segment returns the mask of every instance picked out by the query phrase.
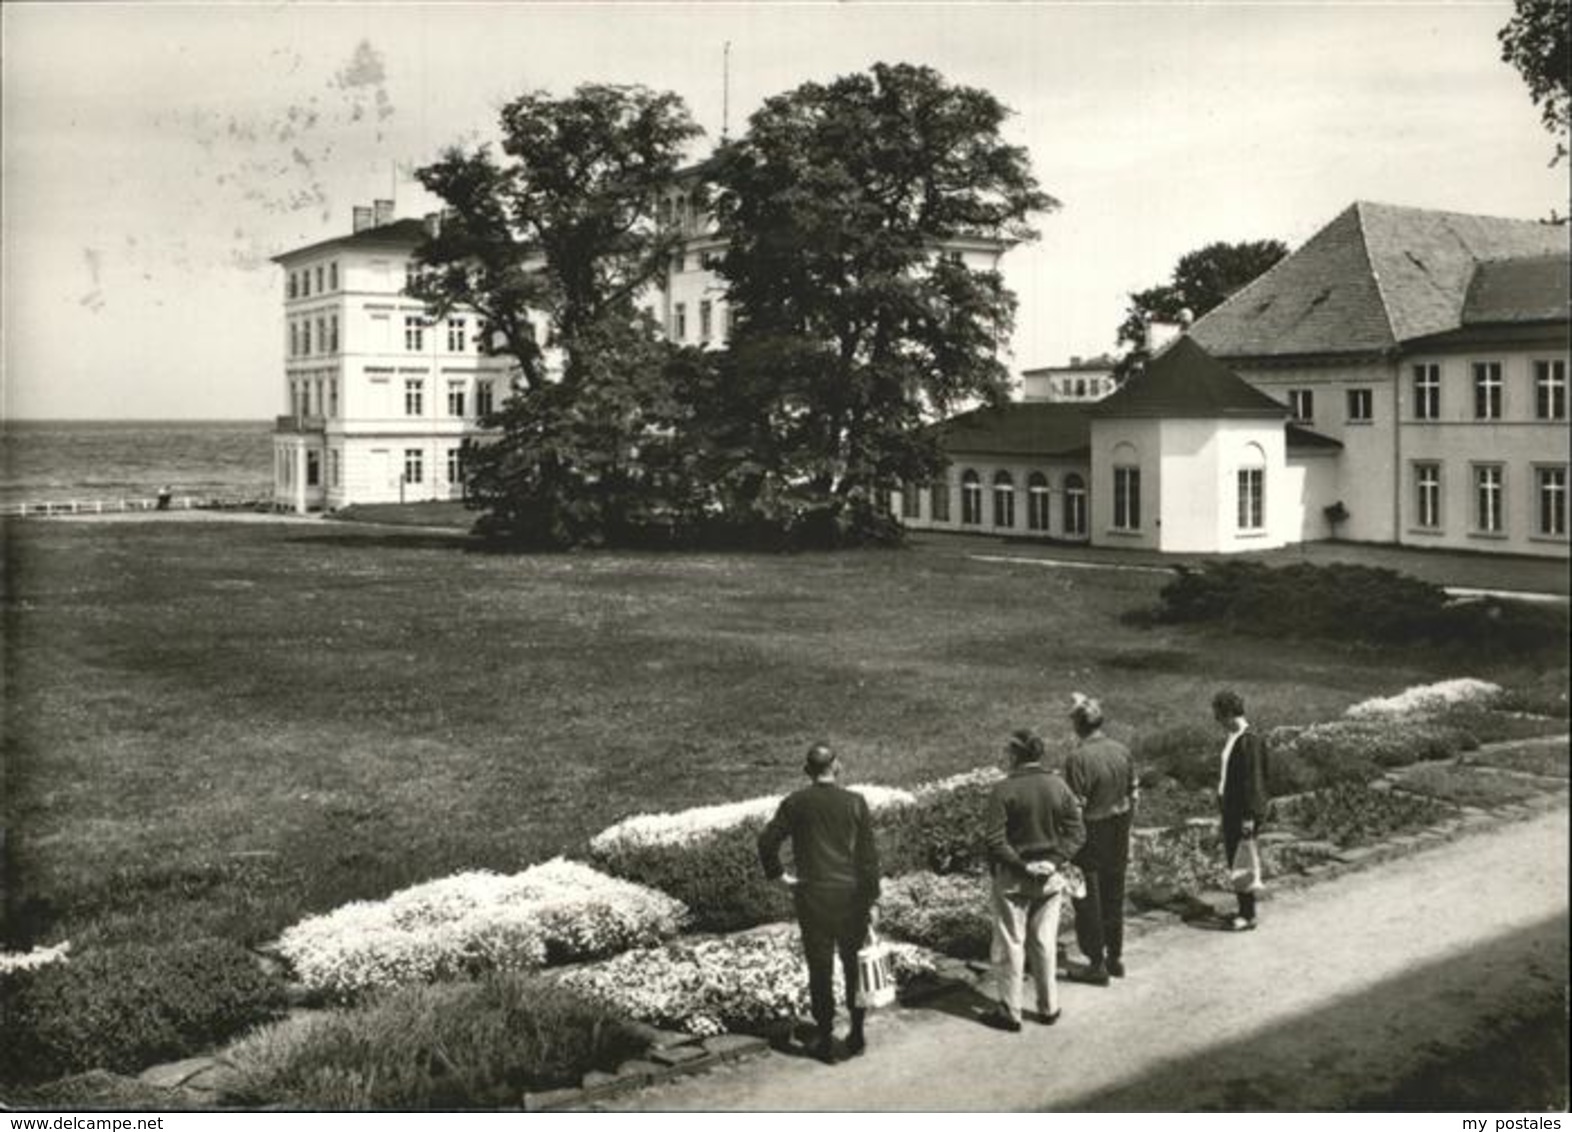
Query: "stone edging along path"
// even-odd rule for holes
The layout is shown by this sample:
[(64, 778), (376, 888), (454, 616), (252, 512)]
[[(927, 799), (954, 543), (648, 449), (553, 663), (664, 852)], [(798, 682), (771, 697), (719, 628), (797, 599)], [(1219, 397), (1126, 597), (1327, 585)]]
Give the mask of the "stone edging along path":
[[(1491, 744), (1469, 753), (1459, 763), (1470, 770), (1520, 781), (1537, 791), (1532, 797), (1487, 808), (1459, 805), (1457, 815), (1417, 832), (1394, 835), (1376, 844), (1346, 849), (1330, 849), (1326, 858), (1299, 873), (1280, 876), (1272, 882), (1272, 890), (1292, 890), (1319, 883), (1452, 840), (1475, 831), (1527, 818), (1567, 804), (1569, 780), (1476, 764), (1481, 754), (1525, 748), (1568, 747), (1567, 734)], [(614, 1072), (590, 1071), (577, 1087), (524, 1094), (516, 1111), (538, 1112), (581, 1109), (649, 1085), (712, 1069), (726, 1061), (769, 1053), (770, 1041), (755, 1036), (727, 1034), (704, 1038), (642, 1026), (650, 1046), (643, 1056), (621, 1063)], [(224, 1093), (237, 1072), (221, 1052), (153, 1067), (138, 1075), (139, 1083), (165, 1092), (171, 1108), (220, 1109)], [(991, 977), (988, 963), (941, 957), (937, 979), (903, 998), (903, 1004), (913, 1005), (960, 986), (986, 987)], [(1132, 912), (1127, 919), (1128, 939), (1181, 922), (1183, 914), (1163, 907)], [(1389, 789), (1402, 790), (1404, 775), (1428, 764), (1420, 763), (1389, 772), (1384, 779)], [(1196, 902), (1222, 908), (1232, 899), (1228, 892), (1199, 892)], [(753, 931), (792, 931), (793, 925), (766, 925)]]

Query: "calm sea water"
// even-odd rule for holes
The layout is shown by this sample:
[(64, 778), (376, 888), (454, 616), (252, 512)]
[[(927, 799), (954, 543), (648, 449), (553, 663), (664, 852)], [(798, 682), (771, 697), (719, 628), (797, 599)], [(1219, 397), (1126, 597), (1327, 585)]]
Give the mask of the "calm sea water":
[(0, 422), (0, 504), (78, 500), (109, 500), (152, 497), (165, 485), (177, 496), (235, 499), (264, 499), (271, 493), (273, 421), (70, 421)]

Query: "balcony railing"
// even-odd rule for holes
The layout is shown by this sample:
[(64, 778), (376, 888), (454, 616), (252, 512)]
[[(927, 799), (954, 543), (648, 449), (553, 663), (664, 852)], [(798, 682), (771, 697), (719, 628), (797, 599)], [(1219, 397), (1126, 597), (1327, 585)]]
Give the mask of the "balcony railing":
[(275, 431), (282, 432), (322, 432), (325, 427), (325, 417), (320, 415), (287, 414), (277, 416)]

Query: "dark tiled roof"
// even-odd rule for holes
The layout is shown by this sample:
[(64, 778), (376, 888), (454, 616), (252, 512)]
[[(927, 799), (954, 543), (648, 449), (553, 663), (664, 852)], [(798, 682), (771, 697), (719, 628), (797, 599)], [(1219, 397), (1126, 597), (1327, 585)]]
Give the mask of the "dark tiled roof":
[(1219, 357), (1251, 357), (1378, 352), (1407, 340), (1450, 330), (1460, 325), (1470, 282), (1480, 261), (1555, 254), (1567, 250), (1567, 229), (1542, 223), (1358, 202), (1340, 214), (1297, 250), (1197, 322), (1189, 333)]
[(1492, 261), (1479, 264), (1469, 285), (1462, 318), (1465, 325), (1566, 320), (1572, 310), (1572, 289), (1569, 285), (1569, 273), (1572, 269), (1572, 255), (1562, 254)]
[(1085, 405), (1072, 403), (1018, 402), (974, 410), (949, 419), (938, 426), (941, 441), (946, 451), (1013, 455), (1068, 456), (1089, 452), (1090, 428)]
[(427, 237), (423, 220), (405, 218), (387, 224), (369, 228), (282, 253), (272, 258), (273, 262), (280, 263), (292, 258), (332, 247), (386, 246), (401, 246), (414, 247), (424, 242)]
[(1286, 443), (1289, 448), (1312, 449), (1339, 450), (1345, 447), (1341, 441), (1290, 422), (1286, 426)]
[(1283, 405), (1249, 384), (1186, 335), (1173, 343), (1145, 366), (1144, 370), (1111, 395), (1089, 406), (1090, 414), (1099, 417), (1204, 418), (1285, 418), (1289, 412)]

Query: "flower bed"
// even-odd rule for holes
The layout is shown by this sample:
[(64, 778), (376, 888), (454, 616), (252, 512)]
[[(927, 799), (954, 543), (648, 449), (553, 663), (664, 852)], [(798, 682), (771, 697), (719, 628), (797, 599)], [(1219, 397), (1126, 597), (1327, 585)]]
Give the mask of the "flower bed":
[[(595, 857), (610, 857), (627, 850), (650, 846), (683, 847), (745, 827), (755, 827), (769, 820), (783, 799), (783, 795), (767, 795), (738, 802), (692, 808), (681, 811), (633, 815), (604, 830), (591, 839), (590, 850)], [(912, 802), (914, 796), (907, 791), (873, 785), (849, 787), (864, 797), (872, 811)]]
[(1524, 801), (1539, 795), (1541, 791), (1532, 784), (1512, 776), (1455, 765), (1432, 765), (1415, 768), (1403, 776), (1401, 783), (1403, 791), (1426, 796), (1421, 800), (1436, 799), (1461, 805), (1489, 808)]
[(668, 937), (682, 929), (687, 910), (671, 897), (600, 873), (587, 866), (559, 858), (512, 876), (473, 871), (416, 886), (379, 902), (354, 902), (325, 915), (309, 918), (285, 931), (277, 948), (309, 990), (344, 1000), (374, 988), (471, 975), (490, 970), (516, 970), (608, 954)]
[[(635, 950), (602, 962), (564, 971), (557, 977), (560, 985), (607, 1005), (623, 1015), (658, 1027), (707, 1036), (726, 1031), (765, 1034), (808, 1013), (809, 1002), (806, 967), (796, 931), (772, 927), (729, 936), (672, 942), (661, 947)], [(901, 986), (936, 971), (933, 955), (913, 945), (892, 943), (893, 968)], [(838, 1002), (844, 997), (838, 963), (835, 989)]]
[(26, 952), (0, 952), (0, 976), (20, 971), (33, 970), (45, 965), (66, 960), (71, 946), (68, 941), (51, 947), (35, 947)]
[(1364, 783), (1379, 777), (1385, 768), (1404, 766), (1423, 760), (1447, 759), (1479, 745), (1468, 730), (1441, 720), (1417, 718), (1370, 718), (1319, 723), (1304, 727), (1277, 727), (1268, 736), (1270, 789), (1274, 796), (1297, 793), (1347, 782)]
[(1344, 783), (1297, 797), (1279, 807), (1280, 818), (1314, 840), (1330, 841), (1342, 847), (1366, 845), (1390, 836), (1428, 827), (1446, 819), (1455, 812), (1453, 808), (1431, 799), (1393, 790), (1374, 790), (1358, 784)]
[(941, 953), (962, 958), (985, 958), (989, 955), (992, 936), (989, 879), (973, 875), (940, 875), (921, 871), (896, 878), (885, 883), (879, 907), (879, 927), (891, 936), (920, 945)]
[(1502, 690), (1499, 685), (1472, 678), (1462, 678), (1421, 685), (1413, 686), (1394, 696), (1369, 699), (1351, 706), (1345, 712), (1345, 717), (1351, 719), (1380, 719), (1438, 713), (1459, 705), (1488, 706), (1501, 698)]
[(1469, 762), (1535, 775), (1565, 779), (1569, 778), (1569, 761), (1567, 745), (1563, 742), (1559, 744), (1540, 744), (1482, 751), (1468, 757)]

